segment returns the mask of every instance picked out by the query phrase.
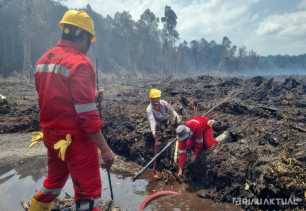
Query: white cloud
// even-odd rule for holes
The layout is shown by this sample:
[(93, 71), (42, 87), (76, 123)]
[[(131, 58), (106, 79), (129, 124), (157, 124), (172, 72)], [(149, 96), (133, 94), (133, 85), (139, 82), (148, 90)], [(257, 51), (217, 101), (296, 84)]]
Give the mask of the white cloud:
[[(133, 18), (137, 20), (141, 14), (148, 8), (154, 12), (159, 17), (163, 16), (165, 4), (171, 6), (177, 14), (178, 18), (178, 24), (177, 28), (180, 34), (182, 40), (200, 39), (204, 37), (207, 41), (214, 40), (220, 42), (223, 36), (227, 36), (238, 46), (245, 45), (261, 54), (265, 54), (292, 53), (296, 54), (301, 53), (306, 53), (306, 45), (299, 46), (305, 41), (306, 33), (306, 0), (296, 1), (295, 6), (295, 12), (288, 13), (277, 14), (278, 3), (268, 2), (261, 0), (161, 0), (67, 0), (67, 5), (74, 8), (83, 7), (89, 3), (93, 8), (104, 16), (111, 15), (118, 11), (129, 11)], [(283, 48), (278, 47), (284, 44), (284, 40), (287, 46)]]
[(266, 21), (266, 22), (261, 23), (256, 31), (257, 34), (260, 35), (264, 35), (273, 34), (278, 32), (282, 30), (283, 27), (282, 26), (280, 23), (278, 23)]
[(257, 27), (256, 33), (261, 36), (268, 35), (278, 36), (285, 37), (289, 38), (306, 37), (306, 11), (295, 11), (297, 12), (283, 14), (281, 15), (273, 15), (269, 16), (260, 23), (258, 29)]
[(305, 41), (306, 35), (306, 11), (295, 11), (297, 12), (287, 13), (283, 14), (271, 15), (262, 20), (258, 25), (256, 31), (256, 35), (252, 40), (257, 47), (258, 52), (264, 52), (264, 54), (302, 54), (306, 53), (306, 45)]
[(198, 39), (204, 36), (208, 39), (219, 39), (225, 35), (231, 37), (231, 33), (233, 35), (237, 29), (242, 29), (245, 22), (251, 21), (251, 17), (248, 12), (250, 7), (253, 3), (252, 1), (247, 2), (240, 0), (225, 1), (219, 0), (211, 0), (201, 4), (193, 3), (186, 7), (182, 8), (178, 12), (178, 16), (181, 17), (179, 20), (178, 30), (182, 33), (182, 37), (189, 39)]
[(306, 0), (301, 0), (301, 1), (298, 6), (299, 9), (306, 9)]

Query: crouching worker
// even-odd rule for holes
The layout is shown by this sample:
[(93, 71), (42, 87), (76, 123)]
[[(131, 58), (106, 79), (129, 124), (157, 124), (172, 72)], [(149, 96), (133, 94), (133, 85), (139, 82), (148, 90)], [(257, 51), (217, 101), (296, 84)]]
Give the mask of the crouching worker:
[(177, 135), (179, 143), (178, 146), (178, 154), (179, 152), (178, 161), (178, 168), (179, 166), (178, 175), (180, 178), (183, 174), (183, 172), (187, 158), (187, 154), (191, 152), (191, 157), (190, 161), (192, 162), (196, 160), (199, 156), (202, 151), (212, 149), (216, 147), (218, 143), (216, 139), (214, 138), (213, 133), (213, 126), (218, 123), (214, 120), (209, 120), (209, 118), (204, 116), (197, 116), (184, 122), (184, 124), (178, 126), (176, 130)]
[[(161, 143), (161, 135), (166, 128), (170, 126), (169, 125), (171, 121), (171, 117), (172, 117), (175, 124), (179, 124), (181, 122), (181, 118), (171, 105), (166, 101), (161, 99), (161, 91), (153, 88), (149, 90), (148, 96), (150, 101), (150, 103), (146, 110), (147, 114), (147, 116), (150, 126), (153, 138), (154, 138), (154, 149), (155, 153), (159, 152)], [(156, 175), (155, 169), (156, 167), (156, 161), (153, 165), (154, 174)]]
[(113, 154), (106, 142), (100, 130), (103, 123), (99, 116), (95, 103), (96, 99), (96, 76), (92, 65), (86, 54), (91, 44), (95, 39), (95, 33), (92, 19), (85, 11), (69, 10), (64, 15), (59, 24), (62, 30), (62, 38), (55, 47), (46, 52), (37, 62), (35, 76), (35, 83), (39, 98), (40, 118), (40, 126), (43, 132), (43, 138), (48, 154), (48, 172), (41, 189), (36, 192), (32, 199), (29, 211), (48, 211), (52, 209), (52, 203), (60, 193), (70, 175), (72, 179), (75, 194), (76, 208), (72, 210), (80, 211), (96, 211), (100, 210), (97, 206), (96, 202), (101, 196), (101, 181), (98, 149), (99, 149), (106, 168), (110, 168), (113, 162)]

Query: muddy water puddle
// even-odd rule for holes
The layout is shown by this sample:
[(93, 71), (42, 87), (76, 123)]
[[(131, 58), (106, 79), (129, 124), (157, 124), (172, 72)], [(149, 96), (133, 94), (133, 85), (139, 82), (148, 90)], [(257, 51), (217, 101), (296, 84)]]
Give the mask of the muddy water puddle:
[[(40, 188), (43, 181), (43, 177), (41, 177), (36, 181), (30, 176), (25, 177), (21, 178), (15, 170), (10, 170), (10, 171), (0, 176), (0, 211), (23, 211), (20, 202), (25, 200), (29, 200), (33, 194), (35, 190)], [(141, 180), (136, 183), (133, 183), (131, 177), (125, 177), (121, 175), (111, 174), (112, 183), (114, 194), (115, 201), (114, 205), (121, 208), (123, 210), (136, 210), (137, 206), (143, 199), (146, 192), (146, 187), (148, 183), (146, 180)], [(108, 184), (106, 172), (102, 170), (103, 182), (103, 200), (110, 200), (110, 193)], [(61, 194), (60, 199), (66, 193), (73, 196), (73, 188), (72, 183), (70, 178), (66, 184)]]
[(220, 203), (216, 203), (210, 200), (201, 199), (201, 198), (195, 196), (194, 194), (186, 192), (184, 192), (176, 196), (168, 196), (161, 198), (158, 199), (152, 202), (148, 207), (148, 209), (159, 211), (221, 211), (219, 210), (228, 211), (240, 211), (241, 209), (231, 204)]
[[(139, 205), (144, 199), (147, 194), (160, 190), (172, 190), (180, 192), (181, 194), (177, 196), (169, 196), (157, 199), (150, 204), (145, 210), (166, 210), (181, 211), (190, 210), (201, 211), (234, 210), (238, 210), (233, 205), (221, 204), (217, 204), (211, 201), (198, 198), (195, 194), (189, 192), (184, 190), (183, 186), (174, 185), (176, 186), (159, 185), (144, 179), (136, 180), (136, 182), (132, 182), (132, 178), (125, 175), (112, 173), (111, 176), (114, 194), (114, 206), (119, 207), (125, 211), (136, 211)], [(33, 194), (35, 190), (40, 188), (43, 181), (43, 177), (35, 177), (39, 179), (34, 180), (32, 176), (22, 176), (14, 169), (0, 175), (0, 211), (24, 211), (20, 204), (21, 201), (29, 200)], [(103, 184), (103, 200), (107, 201), (110, 200), (110, 194), (106, 172), (102, 170)], [(64, 188), (60, 197), (63, 198), (66, 193), (73, 196), (73, 188), (71, 179), (69, 179)], [(149, 178), (150, 181), (153, 178)]]

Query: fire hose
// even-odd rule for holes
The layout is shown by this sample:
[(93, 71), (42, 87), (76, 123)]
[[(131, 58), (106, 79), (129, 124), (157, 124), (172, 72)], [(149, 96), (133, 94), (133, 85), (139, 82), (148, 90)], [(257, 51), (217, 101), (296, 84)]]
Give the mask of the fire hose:
[(173, 191), (159, 191), (150, 195), (146, 196), (142, 203), (139, 206), (138, 211), (144, 211), (144, 210), (148, 205), (150, 202), (160, 197), (168, 195), (177, 195), (180, 193)]

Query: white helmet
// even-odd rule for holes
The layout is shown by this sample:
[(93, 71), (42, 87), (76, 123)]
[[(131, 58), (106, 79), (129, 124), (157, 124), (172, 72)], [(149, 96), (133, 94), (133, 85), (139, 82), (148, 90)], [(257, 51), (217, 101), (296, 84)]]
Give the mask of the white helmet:
[(179, 125), (176, 129), (176, 133), (179, 141), (183, 141), (191, 137), (192, 136), (192, 132), (190, 128), (184, 125)]

